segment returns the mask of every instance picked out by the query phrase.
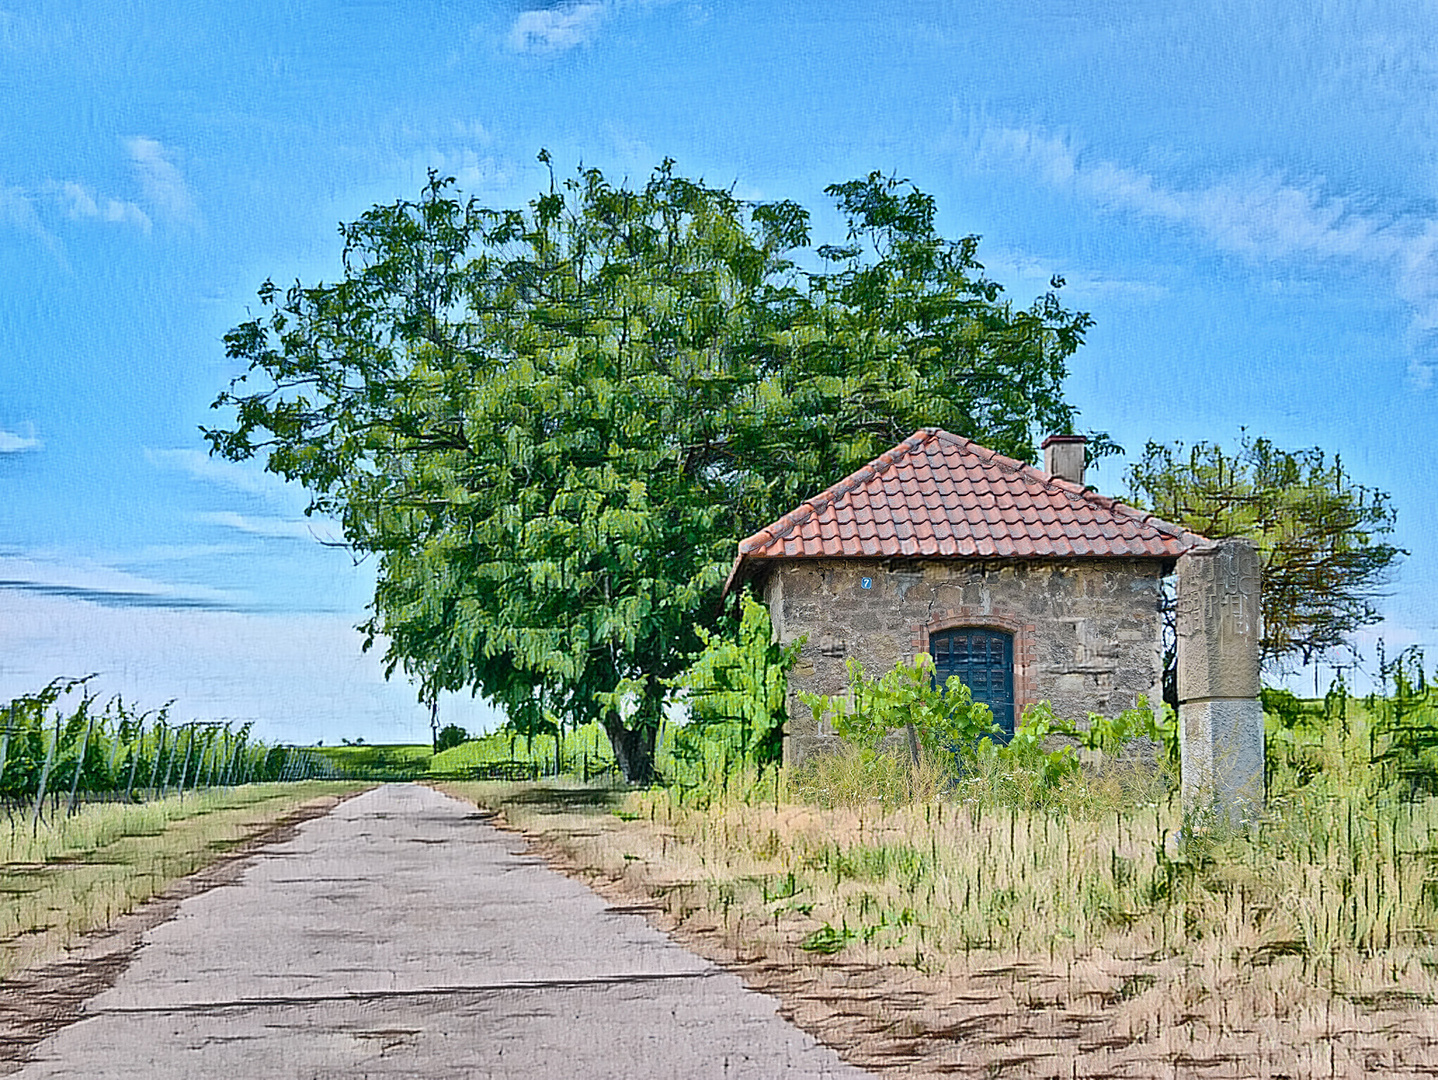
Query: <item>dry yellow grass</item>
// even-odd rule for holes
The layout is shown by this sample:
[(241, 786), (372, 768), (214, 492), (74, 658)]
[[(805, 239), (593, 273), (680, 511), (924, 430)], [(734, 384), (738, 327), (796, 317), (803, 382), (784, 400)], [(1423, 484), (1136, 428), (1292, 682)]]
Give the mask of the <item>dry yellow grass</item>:
[[(998, 808), (957, 792), (898, 807), (878, 779), (865, 797), (863, 784), (802, 777), (731, 784), (727, 795), (682, 800), (667, 790), (629, 793), (610, 811), (585, 805), (580, 791), (548, 800), (504, 785), (450, 785), (447, 789), (498, 809), (557, 864), (627, 903), (639, 902), (681, 939), (742, 971), (755, 986), (778, 993), (799, 1022), (864, 1066), (903, 1075), (1212, 1077), (1430, 1076), (1438, 1071), (1438, 904), (1432, 881), (1438, 802), (1368, 803), (1314, 792), (1273, 804), (1271, 817), (1249, 836), (1213, 836), (1174, 850), (1177, 815), (1168, 800), (1138, 801), (1152, 787), (1114, 773), (1041, 809)], [(796, 792), (816, 798), (815, 783), (829, 785), (824, 807), (796, 802)]]
[(209, 865), (308, 802), (363, 787), (354, 783), (307, 782), (204, 790), (142, 804), (100, 803), (85, 805), (72, 816), (42, 821), (33, 832), (28, 816), (18, 815), (0, 829), (0, 978), (57, 957), (83, 933), (110, 925), (115, 918), (163, 891), (179, 879)]

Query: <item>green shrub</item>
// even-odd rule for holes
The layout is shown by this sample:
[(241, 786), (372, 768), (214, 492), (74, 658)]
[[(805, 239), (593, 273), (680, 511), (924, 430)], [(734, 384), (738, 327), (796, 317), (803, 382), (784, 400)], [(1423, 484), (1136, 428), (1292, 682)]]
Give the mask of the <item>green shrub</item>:
[(455, 724), (449, 724), (439, 731), (435, 743), (435, 752), (438, 753), (458, 746), (468, 741), (470, 737), (465, 729)]
[(786, 646), (775, 643), (767, 608), (746, 592), (741, 598), (740, 617), (714, 633), (697, 626), (696, 631), (705, 646), (692, 665), (668, 684), (684, 691), (689, 710), (689, 722), (672, 728), (670, 780), (691, 786), (742, 765), (764, 766), (780, 762), (786, 713), (787, 675), (802, 646), (802, 640)]
[[(1177, 719), (1171, 707), (1163, 704), (1156, 714), (1142, 696), (1133, 707), (1112, 718), (1089, 712), (1085, 727), (1056, 715), (1047, 700), (1027, 707), (1010, 741), (998, 745), (988, 738), (982, 739), (963, 779), (964, 796), (985, 803), (1024, 807), (1061, 806), (1078, 815), (1107, 812), (1139, 792), (1145, 802), (1166, 794), (1177, 784), (1179, 769)], [(1148, 738), (1160, 746), (1157, 771), (1132, 763), (1120, 763), (1123, 750), (1138, 737)], [(1080, 751), (1095, 752), (1104, 764), (1102, 781), (1096, 772), (1084, 773)]]
[(800, 693), (800, 700), (813, 711), (816, 722), (830, 721), (838, 734), (870, 759), (879, 754), (881, 742), (892, 732), (902, 728), (908, 739), (911, 760), (916, 766), (925, 756), (947, 767), (957, 768), (956, 756), (981, 739), (1001, 733), (987, 704), (973, 702), (970, 690), (954, 677), (943, 687), (936, 685), (934, 661), (928, 653), (918, 653), (911, 664), (900, 663), (878, 679), (870, 680), (856, 658), (847, 661), (850, 684), (847, 695), (835, 696)]

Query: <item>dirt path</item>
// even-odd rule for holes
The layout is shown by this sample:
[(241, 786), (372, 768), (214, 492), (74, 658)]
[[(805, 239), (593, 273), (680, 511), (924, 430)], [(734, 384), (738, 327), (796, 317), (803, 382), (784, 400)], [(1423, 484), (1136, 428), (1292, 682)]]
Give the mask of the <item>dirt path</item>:
[(521, 854), (524, 841), (490, 827), (472, 807), (417, 785), (388, 785), (343, 803), (328, 816), (302, 824), (292, 840), (262, 849), (236, 883), (182, 900), (175, 918), (150, 930), (129, 968), (83, 1007), (84, 1018), (36, 1046), (18, 1077), (156, 1078), (329, 1077), (819, 1077), (866, 1077), (776, 1015), (774, 1000), (745, 990), (738, 978), (674, 945), (637, 915), (614, 910), (587, 889)]

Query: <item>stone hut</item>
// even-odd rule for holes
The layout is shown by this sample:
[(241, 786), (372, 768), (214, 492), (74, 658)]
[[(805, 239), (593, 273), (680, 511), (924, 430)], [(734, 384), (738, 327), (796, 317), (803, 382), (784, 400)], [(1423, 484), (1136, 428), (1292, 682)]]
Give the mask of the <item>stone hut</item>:
[(779, 641), (807, 640), (790, 678), (784, 762), (796, 763), (834, 738), (796, 698), (799, 690), (835, 694), (846, 687), (845, 660), (856, 656), (871, 678), (924, 650), (933, 655), (941, 680), (957, 674), (1010, 732), (1026, 704), (1049, 699), (1061, 716), (1120, 712), (1145, 694), (1155, 705), (1161, 698), (1162, 648), (1160, 581), (1187, 550), (1208, 544), (1201, 538), (1084, 487), (1084, 438), (1052, 435), (1043, 445), (1046, 468), (1042, 471), (940, 429), (924, 429), (742, 542), (725, 593), (751, 583), (766, 602)]

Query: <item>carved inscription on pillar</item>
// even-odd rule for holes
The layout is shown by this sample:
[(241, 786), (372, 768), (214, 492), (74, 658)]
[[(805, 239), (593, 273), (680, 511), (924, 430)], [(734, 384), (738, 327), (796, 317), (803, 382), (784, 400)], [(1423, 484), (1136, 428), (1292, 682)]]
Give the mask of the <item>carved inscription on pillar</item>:
[(1183, 556), (1179, 564), (1178, 633), (1180, 655), (1178, 691), (1180, 702), (1212, 698), (1257, 698), (1260, 690), (1258, 662), (1260, 566), (1256, 549), (1246, 541), (1234, 540)]

